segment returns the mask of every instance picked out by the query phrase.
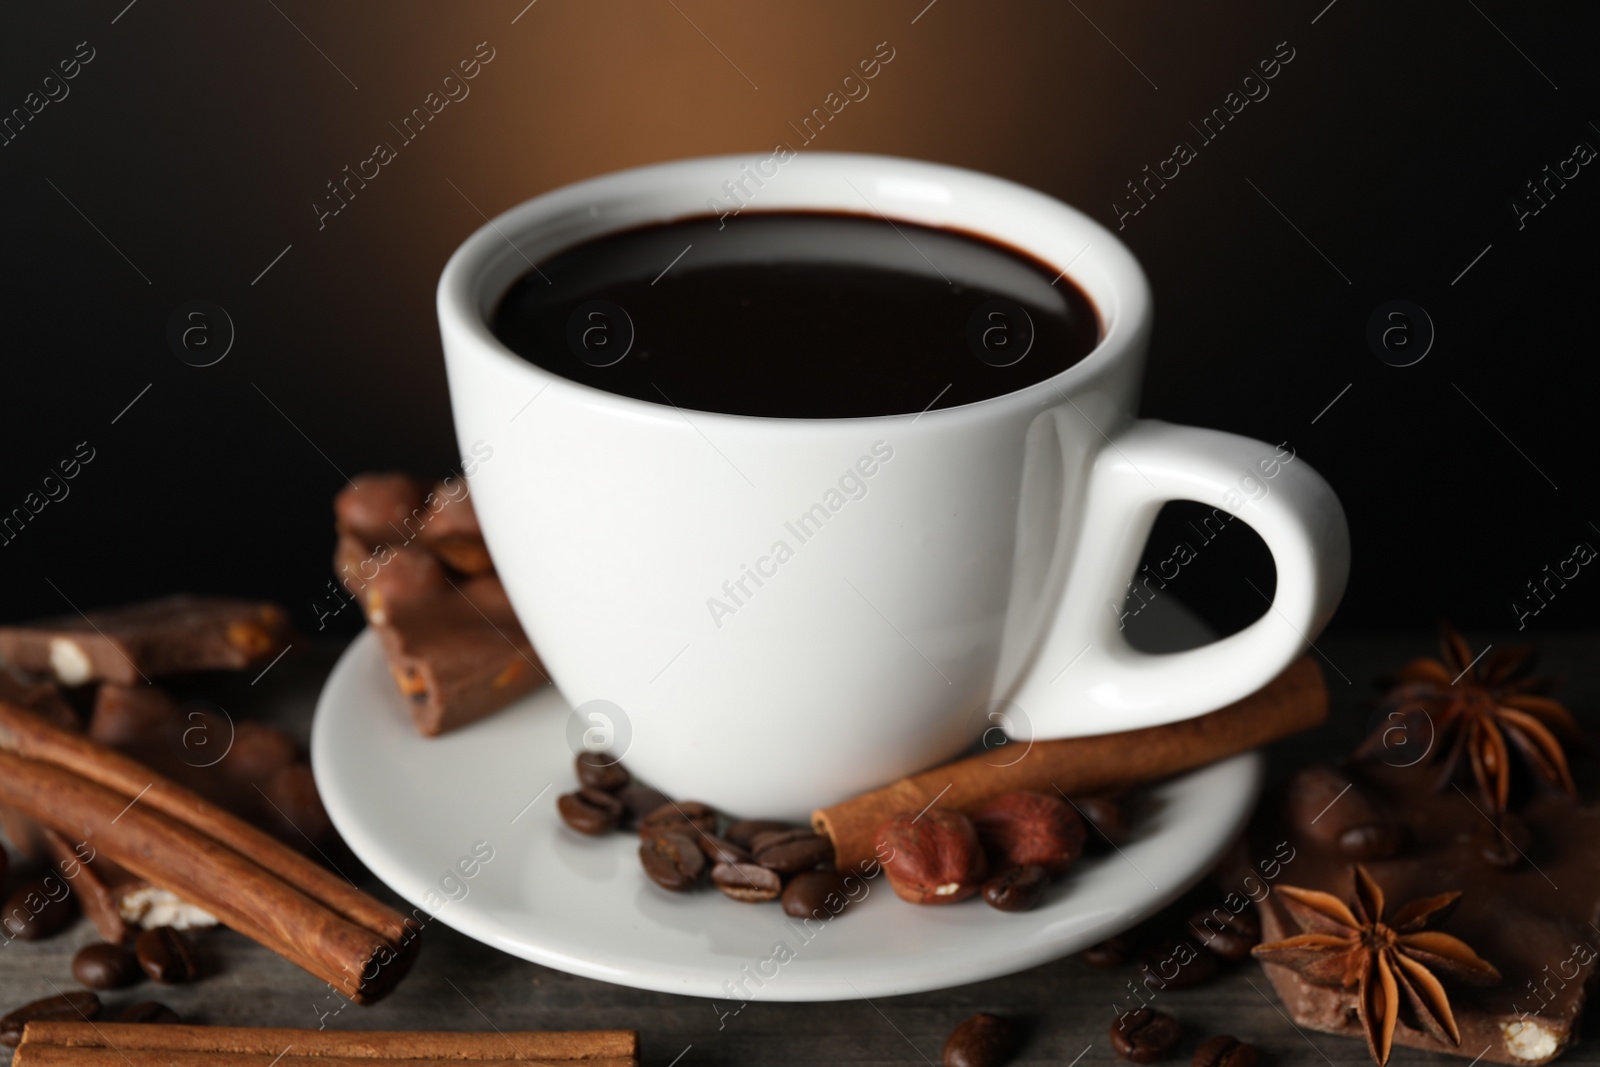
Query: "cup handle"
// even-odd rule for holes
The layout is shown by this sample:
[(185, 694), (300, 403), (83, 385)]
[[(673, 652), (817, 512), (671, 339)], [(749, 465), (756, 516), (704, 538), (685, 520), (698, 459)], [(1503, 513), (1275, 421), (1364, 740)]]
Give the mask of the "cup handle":
[[(1092, 465), (1076, 529), (1064, 523), (1057, 551), (1069, 560), (1059, 602), (1030, 669), (1010, 698), (1024, 710), (1036, 738), (1081, 736), (1153, 726), (1205, 713), (1244, 697), (1269, 682), (1306, 648), (1331, 616), (1345, 588), (1349, 567), (1349, 536), (1344, 511), (1328, 483), (1291, 450), (1225, 432), (1174, 425), (1155, 420), (1135, 420), (1100, 450)], [(1213, 504), (1220, 516), (1245, 521), (1262, 537), (1272, 554), (1277, 573), (1275, 595), (1265, 615), (1239, 633), (1197, 648), (1170, 654), (1147, 654), (1132, 648), (1123, 634), (1122, 605), (1133, 575), (1142, 589), (1159, 590), (1162, 577), (1134, 573), (1160, 506), (1171, 499)], [(1240, 595), (1258, 598), (1241, 577)]]

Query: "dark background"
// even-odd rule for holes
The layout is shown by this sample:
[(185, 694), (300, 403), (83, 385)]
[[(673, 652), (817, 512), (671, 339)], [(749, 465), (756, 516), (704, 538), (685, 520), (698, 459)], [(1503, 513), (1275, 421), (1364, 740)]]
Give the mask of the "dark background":
[[(0, 114), (8, 114), (85, 40), (95, 56), (0, 152), (5, 224), (0, 310), (5, 326), (0, 515), (21, 506), (46, 473), (86, 441), (95, 458), (0, 550), (6, 620), (193, 589), (280, 599), (310, 631), (329, 577), (330, 501), (346, 474), (391, 467), (439, 477), (457, 465), (433, 310), (434, 283), (448, 253), (488, 216), (557, 185), (651, 160), (771, 148), (883, 40), (896, 50), (865, 99), (846, 108), (811, 147), (902, 154), (999, 173), (1080, 206), (1114, 229), (1125, 184), (1188, 140), (1200, 153), (1119, 232), (1148, 269), (1159, 310), (1141, 414), (1288, 442), (1334, 484), (1349, 513), (1355, 558), (1337, 629), (1422, 628), (1445, 616), (1468, 628), (1515, 629), (1514, 597), (1583, 541), (1600, 546), (1594, 451), (1594, 245), (1600, 166), (1588, 164), (1520, 228), (1511, 201), (1581, 141), (1598, 148), (1594, 6), (1478, 0), (1397, 5), (1358, 0), (1172, 5), (1155, 0), (985, 3), (957, 0), (771, 5), (715, 0), (514, 0), (452, 5), (254, 0), (233, 4), (97, 0), (73, 5), (10, 5), (0, 17)], [(360, 159), (482, 42), (495, 52), (471, 87), (321, 230), (312, 203)], [(1241, 529), (1185, 569), (1180, 591), (1230, 629), (1261, 611), (1259, 546)], [(1379, 359), (1364, 336), (1373, 310), (1398, 297), (1425, 307), (1438, 336), (1422, 362), (1399, 369)], [(225, 307), (237, 336), (223, 361), (201, 369), (179, 361), (165, 335), (174, 310), (196, 298)], [(1285, 40), (1295, 58), (1215, 141), (1202, 147), (1191, 128)], [(1587, 567), (1526, 621), (1525, 636), (1592, 623), (1600, 582)], [(1163, 558), (1182, 526), (1168, 522), (1152, 549)]]

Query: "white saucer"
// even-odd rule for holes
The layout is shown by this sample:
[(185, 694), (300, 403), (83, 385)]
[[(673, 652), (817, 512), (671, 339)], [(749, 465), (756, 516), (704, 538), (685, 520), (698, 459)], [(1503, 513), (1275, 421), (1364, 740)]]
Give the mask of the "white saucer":
[[(1028, 968), (1080, 950), (1134, 924), (1180, 894), (1212, 865), (1249, 816), (1260, 784), (1263, 758), (1251, 752), (1165, 782), (1150, 791), (1131, 840), (1120, 851), (1082, 861), (1029, 913), (1002, 913), (975, 901), (943, 907), (917, 907), (898, 900), (882, 877), (838, 919), (806, 928), (773, 905), (740, 904), (711, 889), (683, 896), (662, 891), (646, 878), (637, 859), (638, 838), (623, 832), (599, 839), (582, 837), (560, 824), (554, 799), (573, 788), (572, 753), (565, 736), (569, 707), (550, 685), (481, 723), (432, 740), (419, 736), (386, 668), (375, 633), (368, 629), (344, 653), (320, 695), (312, 735), (312, 763), (322, 798), (339, 832), (372, 872), (413, 904), (474, 939), (545, 966), (608, 982), (718, 1000), (824, 1001), (895, 995), (964, 984)], [(454, 869), (464, 858), (470, 879)]]

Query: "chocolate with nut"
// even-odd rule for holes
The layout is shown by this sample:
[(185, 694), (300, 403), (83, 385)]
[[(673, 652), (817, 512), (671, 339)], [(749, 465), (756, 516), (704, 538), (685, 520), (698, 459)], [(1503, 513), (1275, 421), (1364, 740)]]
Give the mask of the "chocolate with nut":
[(225, 598), (179, 595), (148, 602), (0, 628), (0, 660), (22, 670), (49, 674), (63, 685), (74, 686), (93, 681), (109, 681), (130, 685), (166, 675), (216, 669), (243, 670), (268, 664), (291, 643), (293, 635), (286, 612), (274, 604)]
[[(1369, 865), (1394, 904), (1444, 893), (1462, 893), (1445, 929), (1502, 972), (1502, 983), (1484, 988), (1446, 981), (1449, 1002), (1462, 1037), (1459, 1046), (1400, 1021), (1393, 1043), (1507, 1064), (1538, 1065), (1557, 1057), (1572, 1044), (1600, 953), (1600, 883), (1600, 785), (1589, 772), (1577, 774), (1578, 800), (1554, 791), (1536, 793), (1505, 818), (1511, 834), (1497, 834), (1475, 795), (1452, 787), (1438, 788), (1438, 768), (1424, 763), (1401, 767), (1370, 761), (1351, 768), (1347, 776), (1361, 796), (1404, 826), (1407, 842), (1401, 854)], [(1258, 853), (1287, 838), (1295, 853), (1283, 863), (1281, 882), (1348, 897), (1352, 862), (1338, 835), (1322, 830), (1350, 798), (1347, 794), (1316, 822), (1291, 817), (1299, 811), (1317, 812), (1313, 803), (1267, 802), (1256, 835)], [(1299, 1027), (1362, 1038), (1353, 990), (1315, 985), (1285, 966), (1262, 964), (1289, 1015)], [(1302, 931), (1275, 891), (1258, 904), (1264, 941), (1279, 941)], [(1500, 852), (1485, 856), (1485, 843), (1492, 840), (1519, 860), (1508, 868)]]
[(422, 735), (434, 736), (473, 722), (501, 709), (548, 679), (516, 617), (488, 557), (464, 483), (440, 483), (430, 491), (404, 473), (360, 475), (334, 499), (338, 541), (333, 565), (341, 583), (358, 600), (369, 624), (378, 632), (390, 669)]

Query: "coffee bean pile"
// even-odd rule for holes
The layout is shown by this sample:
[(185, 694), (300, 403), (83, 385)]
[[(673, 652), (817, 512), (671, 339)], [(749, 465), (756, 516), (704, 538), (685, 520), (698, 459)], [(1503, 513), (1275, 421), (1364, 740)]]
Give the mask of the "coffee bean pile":
[[(90, 990), (121, 990), (148, 979), (167, 984), (194, 981), (200, 974), (199, 958), (188, 938), (175, 929), (164, 927), (144, 931), (132, 947), (104, 942), (90, 943), (77, 952), (71, 964), (73, 977)], [(182, 1021), (173, 1009), (153, 1001), (132, 1003), (108, 1014), (96, 992), (71, 991), (28, 1003), (0, 1017), (0, 1046), (17, 1047), (26, 1022), (52, 1020), (76, 1021), (102, 1019), (119, 1022), (174, 1023)], [(60, 877), (54, 874), (22, 882), (6, 899), (0, 924), (10, 939), (31, 941), (51, 937), (70, 927), (79, 915), (74, 897)], [(9, 865), (7, 852), (0, 846), (0, 885), (4, 884)]]
[(599, 837), (620, 830), (634, 830), (640, 838), (639, 857), (645, 873), (656, 885), (673, 892), (692, 892), (708, 883), (731, 899), (747, 903), (779, 901), (786, 914), (799, 918), (829, 919), (864, 894), (864, 879), (835, 870), (832, 842), (808, 828), (771, 820), (727, 820), (710, 806), (694, 800), (674, 800), (634, 779), (621, 763), (582, 753), (574, 763), (579, 789), (558, 797), (557, 810), (567, 826), (580, 833)]

